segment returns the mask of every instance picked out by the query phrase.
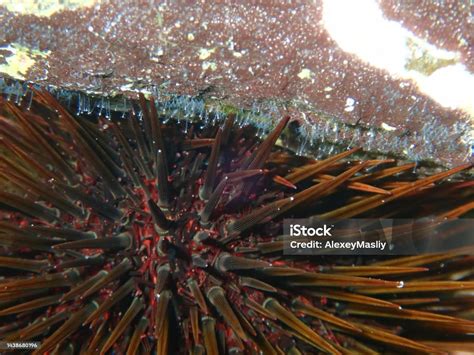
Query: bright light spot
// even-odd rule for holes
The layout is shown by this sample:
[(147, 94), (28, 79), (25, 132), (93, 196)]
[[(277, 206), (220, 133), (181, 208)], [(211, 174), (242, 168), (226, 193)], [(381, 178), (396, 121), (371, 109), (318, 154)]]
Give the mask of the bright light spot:
[(442, 105), (446, 107), (460, 108), (474, 116), (474, 75), (470, 74), (463, 65), (457, 64), (441, 68), (435, 71), (432, 75), (428, 76), (418, 75), (416, 80), (420, 89)]
[(396, 127), (391, 126), (383, 122), (381, 125), (381, 128), (387, 131), (395, 131), (396, 129)]
[(304, 80), (305, 79), (311, 79), (313, 73), (312, 72), (312, 71), (306, 68), (302, 69), (297, 75), (300, 79)]
[(208, 49), (204, 48), (200, 48), (199, 51), (199, 58), (200, 60), (204, 60), (208, 58), (215, 52), (216, 48)]
[(207, 61), (202, 63), (202, 68), (205, 72), (208, 68), (209, 69), (213, 71), (215, 71), (217, 68), (217, 66), (215, 62), (207, 62)]
[(474, 75), (467, 70), (464, 65), (459, 63), (459, 53), (447, 51), (436, 47), (417, 37), (397, 22), (387, 20), (375, 0), (324, 0), (323, 19), (324, 26), (331, 36), (344, 51), (352, 53), (361, 59), (378, 68), (386, 70), (392, 75), (399, 78), (412, 79), (418, 86), (420, 90), (443, 106), (456, 109), (461, 109), (474, 115)]
[(348, 99), (347, 97), (346, 104), (344, 110), (347, 112), (352, 112), (354, 109), (355, 104), (355, 100), (354, 99), (349, 97)]

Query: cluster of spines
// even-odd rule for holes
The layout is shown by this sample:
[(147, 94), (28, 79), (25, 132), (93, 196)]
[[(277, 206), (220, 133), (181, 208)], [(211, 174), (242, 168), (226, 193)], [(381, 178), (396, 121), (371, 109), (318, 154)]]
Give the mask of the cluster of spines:
[[(331, 353), (377, 350), (379, 346), (424, 352), (437, 351), (422, 341), (414, 341), (392, 333), (394, 329), (367, 318), (398, 319), (401, 326), (410, 329), (410, 320), (460, 336), (472, 333), (473, 322), (433, 312), (429, 307), (456, 315), (472, 311), (469, 305), (453, 307), (453, 301), (466, 299), (454, 292), (474, 288), (466, 249), (424, 256), (365, 261), (361, 266), (344, 266), (353, 259), (292, 259), (284, 256), (281, 229), (282, 217), (315, 214), (320, 218), (347, 218), (360, 215), (402, 215), (413, 208), (413, 201), (428, 201), (427, 212), (454, 219), (473, 208), (472, 182), (436, 183), (471, 166), (466, 165), (420, 179), (405, 174), (414, 164), (395, 165), (393, 160), (344, 161), (358, 150), (352, 149), (319, 161), (295, 156), (274, 146), (290, 119), (285, 117), (263, 141), (259, 141), (250, 127), (238, 128), (232, 115), (222, 127), (208, 127), (202, 132), (193, 124), (185, 134), (179, 124), (162, 125), (156, 106), (139, 96), (142, 120), (134, 118), (119, 124), (111, 121), (105, 130), (80, 117), (73, 117), (46, 91), (35, 92), (35, 104), (46, 108), (59, 117), (36, 116), (6, 102), (1, 124), (4, 147), (8, 153), (1, 159), (1, 177), (13, 191), (1, 191), (1, 202), (6, 211), (1, 225), (0, 242), (8, 254), (0, 259), (1, 266), (26, 273), (5, 278), (0, 293), (3, 316), (15, 316), (18, 326), (6, 329), (6, 339), (44, 338), (40, 351), (77, 345), (88, 351), (150, 352), (152, 348), (161, 355), (174, 348), (170, 339), (183, 334), (185, 341), (180, 350), (212, 354), (228, 350), (231, 354), (258, 350), (268, 353), (321, 351)], [(416, 296), (429, 292), (430, 299)], [(462, 273), (462, 279), (455, 278), (453, 272)], [(30, 151), (39, 161), (27, 156)]]

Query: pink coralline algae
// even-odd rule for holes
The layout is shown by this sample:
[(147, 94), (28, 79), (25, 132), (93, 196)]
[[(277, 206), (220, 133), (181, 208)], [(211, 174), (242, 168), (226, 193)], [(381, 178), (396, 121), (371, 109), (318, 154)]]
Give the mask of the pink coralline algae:
[[(17, 13), (0, 6), (1, 45), (3, 49), (13, 44), (48, 54), (38, 58), (24, 75), (24, 79), (36, 83), (109, 96), (120, 94), (131, 96), (137, 91), (162, 92), (194, 96), (264, 113), (275, 113), (274, 118), (287, 113), (300, 123), (301, 142), (296, 148), (302, 152), (321, 141), (340, 148), (353, 146), (355, 141), (367, 151), (384, 155), (392, 154), (419, 161), (427, 160), (451, 167), (471, 159), (471, 119), (468, 113), (445, 108), (420, 92), (413, 82), (396, 78), (384, 71), (373, 67), (341, 49), (326, 30), (322, 21), (323, 1), (279, 2), (261, 1), (256, 5), (248, 0), (232, 4), (208, 2), (174, 2), (108, 1), (100, 2), (93, 6), (61, 11), (46, 17)], [(432, 23), (428, 14), (434, 5), (420, 7), (414, 19), (408, 19), (413, 9), (404, 2), (400, 7), (389, 1), (381, 1), (386, 16), (406, 23), (408, 28), (429, 41), (442, 47), (461, 51), (463, 62), (471, 69), (472, 45), (465, 8), (450, 6), (445, 19), (441, 8), (432, 14), (440, 20)], [(460, 47), (448, 41), (453, 31), (466, 43)]]

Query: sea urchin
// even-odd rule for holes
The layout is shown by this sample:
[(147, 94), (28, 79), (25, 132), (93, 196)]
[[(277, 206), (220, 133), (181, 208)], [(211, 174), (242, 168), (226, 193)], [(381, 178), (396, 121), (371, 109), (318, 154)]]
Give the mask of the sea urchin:
[(356, 148), (319, 161), (297, 156), (275, 145), (290, 118), (283, 118), (264, 140), (259, 140), (251, 126), (240, 126), (231, 115), (223, 125), (190, 123), (185, 131), (178, 122), (163, 123), (155, 105), (140, 95), (141, 116), (122, 120), (92, 119), (72, 116), (47, 90), (33, 89), (35, 94), (31, 110), (0, 99), (1, 178), (0, 265), (3, 276), (0, 281), (0, 337), (4, 340), (37, 340), (42, 344), (34, 353), (114, 353), (263, 354), (416, 352), (433, 353), (471, 347), (474, 322), (466, 319), (474, 314), (472, 256), (465, 256), (467, 249), (435, 254), (390, 258), (364, 257), (290, 257), (282, 254), (282, 218), (315, 215), (323, 219), (333, 218), (432, 215), (455, 218), (473, 209), (473, 181), (440, 181), (472, 166), (466, 165), (417, 179), (412, 164), (399, 165), (393, 160), (348, 160)]

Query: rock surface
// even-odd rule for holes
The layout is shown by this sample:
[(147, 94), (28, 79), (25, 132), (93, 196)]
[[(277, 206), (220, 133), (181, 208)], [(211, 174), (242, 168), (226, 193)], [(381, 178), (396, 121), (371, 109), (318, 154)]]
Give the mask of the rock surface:
[[(7, 0), (0, 3), (0, 72), (7, 76), (36, 83), (103, 95), (134, 95), (136, 91), (150, 92), (150, 88), (225, 102), (235, 107), (251, 108), (281, 114), (288, 113), (301, 122), (301, 130), (310, 142), (321, 140), (330, 141), (341, 146), (360, 145), (367, 151), (399, 155), (409, 159), (433, 161), (442, 165), (451, 166), (471, 159), (472, 122), (469, 114), (461, 111), (444, 108), (422, 93), (413, 82), (394, 77), (387, 72), (371, 66), (340, 48), (324, 27), (322, 19), (322, 1), (260, 1), (238, 1), (231, 5), (220, 2), (116, 0), (90, 1), (33, 1), (37, 6), (19, 7)], [(465, 6), (450, 7), (449, 12), (437, 11), (435, 21), (426, 13), (434, 10), (429, 6), (413, 8), (408, 2), (380, 1), (387, 17), (406, 23), (409, 28), (431, 43), (461, 52), (461, 61), (472, 70), (472, 33)], [(436, 22), (445, 15), (444, 27)], [(453, 30), (457, 34), (458, 42), (452, 40)], [(306, 148), (303, 138), (300, 149)]]

